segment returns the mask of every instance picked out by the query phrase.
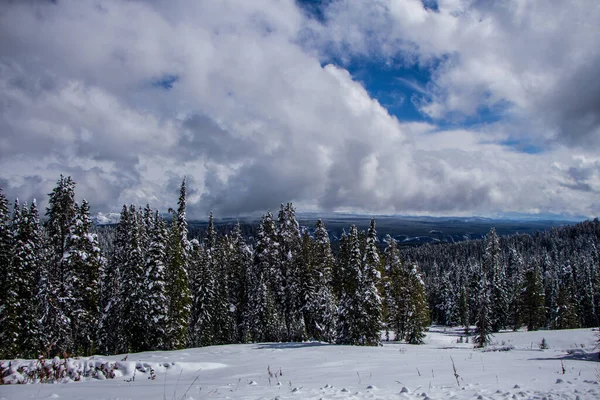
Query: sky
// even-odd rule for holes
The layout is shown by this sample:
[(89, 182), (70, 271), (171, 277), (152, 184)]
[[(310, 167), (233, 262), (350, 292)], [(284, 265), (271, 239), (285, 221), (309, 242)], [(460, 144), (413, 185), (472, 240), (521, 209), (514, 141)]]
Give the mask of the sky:
[(87, 198), (95, 211), (119, 211), (124, 203), (149, 204), (164, 211), (176, 204), (181, 179), (187, 178), (189, 215), (200, 219), (210, 211), (222, 217), (277, 210), (280, 203), (292, 201), (300, 211), (420, 215), (499, 215), (510, 213), (598, 216), (600, 210), (600, 4), (595, 0), (502, 0), (321, 0), (215, 0), (134, 1), (27, 0), (0, 2), (0, 186), (8, 199), (36, 200), (43, 207), (60, 174), (69, 175), (77, 182), (77, 199)]

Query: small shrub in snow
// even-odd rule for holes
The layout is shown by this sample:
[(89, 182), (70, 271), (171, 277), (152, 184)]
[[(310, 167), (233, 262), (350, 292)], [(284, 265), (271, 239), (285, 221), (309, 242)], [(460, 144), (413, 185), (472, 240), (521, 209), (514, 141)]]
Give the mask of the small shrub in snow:
[(542, 350), (549, 349), (549, 347), (545, 338), (542, 338), (541, 343), (540, 341), (539, 348)]

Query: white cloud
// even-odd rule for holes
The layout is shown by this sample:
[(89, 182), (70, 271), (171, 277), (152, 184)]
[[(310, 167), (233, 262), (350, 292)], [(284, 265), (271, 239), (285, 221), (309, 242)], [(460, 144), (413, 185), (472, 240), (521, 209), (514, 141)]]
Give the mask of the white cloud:
[[(431, 101), (422, 108), (440, 119), (450, 113), (473, 114), (483, 100), (488, 105), (509, 101), (515, 115), (524, 118), (539, 108), (557, 109), (551, 98), (530, 95), (559, 75), (576, 71), (559, 60), (549, 68), (535, 69), (551, 58), (540, 50), (537, 61), (514, 59), (513, 54), (528, 54), (529, 46), (513, 49), (516, 39), (503, 46), (509, 26), (528, 25), (530, 8), (497, 10), (491, 15), (463, 2), (439, 2), (440, 14), (425, 10), (419, 2), (338, 2), (328, 12), (330, 24), (323, 28), (305, 16), (293, 1), (232, 1), (205, 2), (183, 1), (170, 2), (106, 1), (96, 3), (80, 1), (4, 3), (0, 8), (0, 184), (9, 196), (45, 198), (60, 173), (71, 174), (78, 183), (78, 193), (101, 211), (118, 210), (123, 202), (149, 203), (164, 210), (175, 202), (180, 178), (188, 176), (191, 213), (197, 217), (212, 209), (223, 215), (265, 210), (289, 200), (308, 208), (361, 210), (369, 212), (467, 213), (482, 214), (500, 211), (540, 210), (595, 215), (600, 209), (590, 188), (599, 188), (599, 174), (586, 171), (596, 165), (577, 157), (561, 143), (541, 155), (527, 155), (495, 143), (515, 136), (507, 130), (519, 121), (468, 129), (442, 130), (435, 124), (399, 122), (341, 66), (321, 65), (323, 43), (347, 43), (348, 55), (369, 51), (391, 56), (399, 52), (424, 64), (445, 53), (452, 57), (436, 71)], [(169, 75), (178, 77), (169, 91), (153, 87), (152, 83)], [(585, 160), (598, 160), (595, 149), (577, 150)], [(570, 49), (569, 55), (583, 62), (591, 56)], [(565, 115), (576, 117), (583, 107), (575, 107)], [(595, 124), (593, 111), (589, 122), (581, 124), (581, 130)], [(591, 96), (579, 95), (582, 105)]]

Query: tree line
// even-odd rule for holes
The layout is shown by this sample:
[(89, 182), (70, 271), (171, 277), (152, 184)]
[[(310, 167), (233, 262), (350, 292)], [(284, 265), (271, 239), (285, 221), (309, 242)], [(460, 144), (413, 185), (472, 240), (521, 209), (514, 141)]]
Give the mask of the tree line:
[(89, 204), (84, 200), (79, 205), (75, 200), (75, 182), (69, 177), (61, 176), (52, 192), (42, 222), (35, 201), (29, 205), (15, 200), (11, 212), (9, 203), (0, 190), (0, 358), (70, 355), (112, 354), (235, 343), (316, 340), (348, 345), (379, 345), (383, 327), (398, 340), (421, 343), (429, 323), (429, 311), (424, 283), (417, 265), (403, 262), (396, 241), (387, 236), (385, 251), (380, 252), (374, 219), (366, 233), (353, 226), (342, 236), (337, 257), (333, 254), (328, 232), (322, 221), (318, 220), (312, 234), (298, 225), (293, 204), (282, 205), (276, 219), (270, 211), (262, 217), (255, 238), (245, 238), (238, 224), (223, 234), (216, 233), (212, 213), (203, 239), (189, 237), (186, 215), (186, 181), (182, 182), (177, 209), (170, 209), (171, 221), (166, 221), (160, 212), (148, 206), (124, 205), (117, 226), (97, 232), (91, 221)]
[(440, 245), (427, 245), (402, 250), (404, 259), (422, 265), (428, 294), (428, 301), (433, 321), (440, 324), (465, 326), (465, 333), (469, 335), (469, 326), (476, 325), (479, 334), (477, 343), (484, 344), (489, 340), (489, 334), (505, 329), (516, 330), (524, 326), (529, 330), (548, 329), (566, 329), (598, 326), (600, 319), (600, 224), (597, 218), (570, 226), (561, 227), (531, 235), (513, 235), (499, 238), (493, 228), (483, 240), (469, 241)]

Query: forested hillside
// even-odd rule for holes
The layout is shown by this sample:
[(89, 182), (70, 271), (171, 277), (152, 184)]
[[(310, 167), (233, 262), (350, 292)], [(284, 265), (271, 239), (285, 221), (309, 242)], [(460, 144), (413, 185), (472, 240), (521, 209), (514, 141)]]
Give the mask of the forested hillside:
[(124, 205), (117, 226), (97, 231), (91, 222), (88, 202), (75, 203), (75, 184), (70, 177), (61, 177), (50, 197), (43, 224), (34, 201), (31, 205), (14, 200), (12, 208), (0, 191), (0, 358), (70, 355), (111, 354), (246, 342), (318, 340), (351, 345), (378, 345), (384, 328), (388, 338), (420, 344), (431, 319), (443, 324), (477, 325), (476, 344), (484, 347), (493, 331), (525, 325), (528, 329), (586, 327), (598, 324), (598, 245), (600, 230), (597, 220), (533, 236), (523, 235), (499, 238), (493, 229), (484, 240), (400, 250), (392, 237), (378, 238), (374, 219), (365, 233), (352, 226), (341, 236), (338, 254), (332, 253), (328, 231), (320, 219), (311, 231), (299, 228), (293, 204), (282, 205), (277, 217), (268, 211), (261, 220), (254, 238), (245, 237), (238, 223), (231, 231), (216, 233), (212, 215), (202, 241), (189, 235), (186, 214), (186, 181), (181, 184), (180, 196), (169, 222), (150, 206)]

